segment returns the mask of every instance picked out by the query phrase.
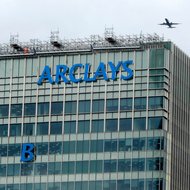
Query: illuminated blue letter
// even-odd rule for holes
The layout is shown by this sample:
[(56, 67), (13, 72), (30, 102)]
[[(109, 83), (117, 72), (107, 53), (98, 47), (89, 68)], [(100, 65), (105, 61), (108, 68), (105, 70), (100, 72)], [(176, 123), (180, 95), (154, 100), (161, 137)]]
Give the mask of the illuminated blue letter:
[(68, 67), (65, 65), (57, 65), (56, 68), (56, 77), (55, 81), (58, 85), (58, 82), (59, 84), (61, 77), (65, 83), (68, 83), (69, 81), (65, 76), (66, 72), (68, 71)]
[(21, 161), (24, 162), (29, 162), (34, 160), (35, 159), (34, 150), (34, 144), (23, 144), (22, 146)]
[(104, 80), (108, 80), (108, 77), (107, 77), (104, 63), (100, 62), (100, 63), (95, 73), (93, 79), (94, 77), (94, 80), (98, 79), (96, 78), (99, 77), (103, 76)]
[(85, 64), (85, 70), (84, 77), (84, 81), (89, 82), (95, 81), (94, 76), (93, 78), (89, 78), (90, 72), (89, 74), (90, 70), (90, 65), (89, 64)]
[(39, 85), (41, 85), (44, 79), (45, 81), (46, 79), (50, 82), (49, 83), (53, 84), (54, 81), (53, 80), (51, 76), (51, 70), (49, 66), (45, 66), (41, 76), (40, 77), (37, 83)]
[(76, 79), (74, 75), (75, 75), (75, 72), (78, 67), (81, 68), (84, 66), (81, 64), (74, 64), (71, 68), (69, 72), (69, 76), (71, 81), (75, 83), (81, 82), (82, 80), (82, 78), (80, 78)]
[(115, 68), (115, 66), (112, 62), (108, 62), (109, 65), (111, 69), (112, 73), (112, 78), (111, 76), (112, 80), (115, 80), (117, 76), (117, 71), (118, 73), (120, 66), (123, 64), (121, 63), (123, 62), (119, 61), (117, 66)]
[(127, 60), (129, 61), (122, 62), (122, 65), (125, 71), (128, 72), (128, 75), (126, 76), (121, 75), (121, 79), (126, 80), (128, 80), (132, 78), (133, 76), (133, 72), (129, 67), (128, 69), (128, 65), (133, 64), (133, 61), (131, 60)]

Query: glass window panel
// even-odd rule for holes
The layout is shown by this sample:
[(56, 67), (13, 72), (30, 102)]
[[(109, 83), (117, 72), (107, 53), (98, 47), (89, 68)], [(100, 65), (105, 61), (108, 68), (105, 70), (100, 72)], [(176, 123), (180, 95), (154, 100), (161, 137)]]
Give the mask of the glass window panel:
[(145, 169), (145, 159), (143, 158), (139, 158), (137, 159), (133, 159), (132, 162), (132, 171), (144, 171)]
[(146, 108), (146, 98), (144, 97), (140, 98), (135, 98), (134, 101), (134, 109), (137, 110), (145, 110)]
[(52, 102), (51, 105), (51, 114), (54, 115), (62, 115), (63, 113), (63, 102)]
[(79, 114), (82, 113), (89, 113), (90, 111), (90, 100), (83, 100), (85, 101), (80, 100), (79, 103), (79, 111), (78, 109)]
[(65, 114), (76, 114), (76, 101), (70, 101), (72, 102), (67, 101), (66, 103), (65, 101)]
[(47, 125), (50, 125), (46, 122), (47, 123), (38, 123), (37, 126), (37, 135), (48, 135), (48, 130), (49, 126)]
[(51, 122), (50, 129), (50, 134), (56, 135), (61, 134), (62, 134), (62, 122)]
[(61, 174), (62, 173), (61, 168), (62, 170), (61, 163), (62, 162), (49, 162), (48, 165), (48, 174), (51, 175)]
[(47, 155), (48, 153), (48, 143), (37, 143), (36, 146), (37, 155)]
[(89, 133), (90, 129), (90, 121), (89, 120), (85, 120), (83, 121), (78, 121), (78, 133)]
[(124, 160), (119, 160), (118, 163), (118, 171), (123, 172), (130, 172), (131, 170), (131, 160), (130, 159), (126, 159)]
[(76, 141), (69, 141), (67, 142), (63, 142), (63, 153), (67, 154), (71, 153), (75, 153), (75, 147), (76, 149), (75, 145), (76, 147)]
[[(20, 190), (32, 190), (33, 186), (33, 184), (28, 183), (26, 184), (20, 184)], [(36, 189), (35, 188), (35, 190), (36, 190)]]
[(7, 169), (5, 164), (1, 164), (0, 167), (0, 176), (4, 177), (3, 176), (5, 177), (6, 175), (6, 171)]
[(34, 174), (37, 175), (47, 175), (47, 163), (35, 163), (34, 167), (35, 166)]
[(0, 137), (3, 137), (8, 136), (8, 125), (6, 124), (2, 124), (4, 125), (0, 125)]
[(60, 154), (62, 153), (62, 142), (50, 142), (49, 145), (49, 154), (55, 154), (53, 155)]
[(11, 124), (10, 127), (10, 136), (21, 136), (21, 124)]
[(21, 166), (21, 176), (28, 176), (32, 175), (33, 171), (33, 163), (22, 163)]
[(121, 111), (126, 110), (132, 110), (132, 98), (122, 98), (120, 101), (120, 110), (123, 110)]
[(21, 117), (22, 115), (22, 104), (12, 104), (11, 107), (11, 117)]
[(104, 172), (116, 172), (116, 165), (117, 161), (115, 160), (104, 160)]
[(100, 160), (93, 160), (91, 161), (90, 162), (90, 173), (101, 173), (102, 171), (102, 161)]
[(43, 102), (45, 103), (38, 103), (38, 116), (47, 115), (49, 114), (49, 103), (47, 102)]
[(134, 130), (146, 130), (146, 118), (134, 118)]
[(28, 136), (33, 136), (34, 134), (35, 128), (35, 124), (33, 123), (24, 123), (23, 126), (23, 135)]
[(8, 184), (7, 187), (8, 190), (19, 190), (19, 184)]
[(117, 131), (117, 127), (118, 121), (117, 119), (107, 119), (106, 122), (106, 132), (113, 132)]
[(89, 141), (85, 140), (87, 141), (77, 141), (77, 145), (76, 150), (77, 153), (88, 153), (89, 151)]
[(107, 99), (106, 104), (106, 111), (113, 112), (117, 112), (118, 110), (118, 99)]
[(149, 109), (156, 109), (163, 108), (163, 97), (149, 97)]
[(64, 122), (64, 134), (72, 134), (76, 133), (76, 121), (68, 121)]
[(103, 140), (91, 140), (90, 143), (90, 152), (103, 152)]
[(104, 151), (107, 152), (112, 152), (117, 151), (117, 140), (105, 140), (104, 143)]
[(45, 190), (46, 188), (46, 183), (34, 183), (34, 189), (37, 190), (43, 190), (44, 189)]
[(3, 145), (0, 144), (0, 156), (3, 156), (1, 157), (6, 156), (7, 156), (7, 145), (5, 144), (6, 145), (1, 144)]
[(133, 150), (136, 151), (140, 151), (145, 150), (146, 146), (146, 142), (145, 138), (134, 138), (133, 141)]
[(132, 119), (131, 118), (123, 119), (124, 118), (120, 119), (120, 122), (119, 131), (131, 131), (132, 129)]
[(8, 105), (0, 105), (0, 118), (8, 117), (9, 107)]
[(92, 132), (94, 133), (103, 132), (104, 130), (104, 120), (92, 120)]
[(150, 117), (148, 120), (148, 129), (152, 130), (157, 129), (162, 129), (162, 117)]
[(20, 156), (20, 151), (21, 147), (20, 144), (9, 144), (8, 147), (8, 156)]
[(20, 164), (8, 164), (7, 167), (7, 176), (19, 176), (20, 174)]
[(36, 104), (34, 103), (30, 103), (32, 104), (24, 104), (24, 116), (35, 116)]
[(150, 68), (155, 68), (164, 67), (164, 49), (151, 49), (150, 52)]
[(132, 143), (131, 139), (119, 139), (119, 151), (131, 151), (132, 147)]
[(71, 161), (73, 162), (63, 162), (62, 165), (62, 173), (65, 174), (74, 174), (75, 170), (75, 162)]
[(92, 112), (95, 113), (99, 113), (104, 112), (104, 100), (93, 100), (92, 103)]

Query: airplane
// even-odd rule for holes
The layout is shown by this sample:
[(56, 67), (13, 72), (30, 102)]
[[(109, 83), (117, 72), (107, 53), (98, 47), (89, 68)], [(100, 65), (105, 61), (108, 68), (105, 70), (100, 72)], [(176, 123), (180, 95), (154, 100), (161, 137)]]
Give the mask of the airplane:
[(174, 25), (177, 25), (181, 23), (176, 23), (170, 22), (166, 17), (165, 20), (167, 22), (164, 22), (158, 25), (165, 25), (169, 27), (167, 28), (177, 28), (172, 26)]

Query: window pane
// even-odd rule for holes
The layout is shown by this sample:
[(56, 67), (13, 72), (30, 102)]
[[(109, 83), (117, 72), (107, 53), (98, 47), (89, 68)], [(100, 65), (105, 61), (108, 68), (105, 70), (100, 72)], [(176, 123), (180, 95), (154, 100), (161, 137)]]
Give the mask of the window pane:
[(9, 107), (8, 105), (0, 105), (0, 118), (8, 117)]
[(9, 144), (8, 147), (8, 156), (20, 156), (20, 151), (21, 147), (20, 144)]
[(93, 113), (97, 113), (104, 112), (104, 100), (93, 100), (92, 103), (92, 111)]
[(92, 120), (92, 132), (94, 133), (97, 132), (95, 133), (102, 132), (104, 131), (104, 120)]
[(31, 136), (34, 135), (34, 131), (35, 125), (34, 123), (26, 123), (24, 124), (23, 125), (23, 135), (27, 136)]
[(117, 131), (117, 127), (118, 121), (117, 119), (107, 119), (106, 122), (106, 132), (112, 132)]
[(143, 110), (141, 109), (145, 110), (146, 108), (146, 98), (144, 97), (142, 98), (135, 98), (134, 103), (134, 109), (137, 110)]
[(140, 151), (145, 150), (146, 146), (146, 143), (145, 138), (134, 138), (133, 141), (133, 150), (136, 151)]
[(24, 163), (22, 164), (21, 165), (21, 176), (28, 176), (32, 175), (33, 171), (33, 163)]
[(64, 123), (64, 134), (72, 134), (76, 133), (76, 122), (74, 121), (67, 121), (65, 122)]
[(22, 104), (12, 104), (11, 107), (11, 117), (21, 117), (22, 115)]
[(3, 156), (1, 157), (6, 156), (7, 156), (7, 145), (5, 144), (6, 145), (1, 144), (3, 145), (0, 144), (0, 156)]
[(35, 116), (36, 104), (34, 103), (30, 104), (25, 104), (24, 107), (24, 116)]
[(8, 164), (7, 167), (7, 175), (10, 176), (19, 176), (20, 174), (20, 164)]
[(90, 121), (86, 120), (82, 121), (78, 121), (78, 133), (89, 133), (90, 129)]
[(63, 113), (63, 102), (52, 102), (51, 105), (51, 114), (54, 115), (62, 115)]
[(49, 145), (49, 154), (55, 154), (53, 155), (60, 154), (62, 153), (62, 142), (50, 142)]
[(37, 135), (48, 135), (48, 123), (38, 123), (37, 126)]
[(131, 131), (132, 129), (132, 119), (130, 118), (128, 119), (120, 119), (120, 125), (119, 130), (122, 131)]
[(49, 113), (49, 103), (45, 102), (43, 103), (38, 103), (38, 115), (40, 116), (44, 115), (48, 115)]
[(36, 145), (37, 155), (44, 155), (48, 154), (48, 143), (37, 143)]
[(131, 139), (119, 139), (119, 151), (131, 151), (132, 147), (132, 143)]
[(51, 122), (50, 129), (50, 134), (56, 135), (57, 134), (62, 134), (62, 122)]
[(148, 129), (152, 129), (150, 130), (157, 129), (162, 129), (162, 117), (152, 117), (148, 119)]
[(146, 118), (134, 118), (134, 130), (146, 130)]
[(106, 104), (106, 111), (113, 112), (117, 112), (118, 110), (118, 99), (107, 99)]
[(132, 110), (132, 98), (124, 98), (126, 99), (122, 98), (120, 101), (120, 110)]
[(163, 108), (163, 97), (149, 97), (149, 109), (156, 109)]
[(4, 137), (8, 135), (8, 125), (6, 124), (2, 124), (4, 125), (0, 125), (0, 137)]
[(10, 136), (21, 136), (21, 124), (11, 124), (10, 127)]
[(65, 102), (65, 114), (76, 114), (76, 101), (71, 101), (73, 102)]
[(89, 113), (90, 111), (90, 100), (87, 100), (83, 101), (79, 101), (79, 108), (78, 112), (81, 113)]
[(35, 175), (47, 175), (47, 163), (35, 163), (34, 167), (35, 165), (35, 170), (34, 171)]
[(48, 165), (48, 174), (51, 175), (61, 174), (62, 173), (61, 170), (61, 162), (49, 162)]

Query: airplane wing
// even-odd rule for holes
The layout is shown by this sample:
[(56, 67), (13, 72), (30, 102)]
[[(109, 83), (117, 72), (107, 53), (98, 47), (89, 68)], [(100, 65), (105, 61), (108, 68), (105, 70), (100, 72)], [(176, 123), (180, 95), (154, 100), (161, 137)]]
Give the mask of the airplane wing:
[(167, 25), (167, 23), (161, 23), (158, 25)]
[(171, 25), (177, 25), (181, 23), (175, 23), (171, 22)]

